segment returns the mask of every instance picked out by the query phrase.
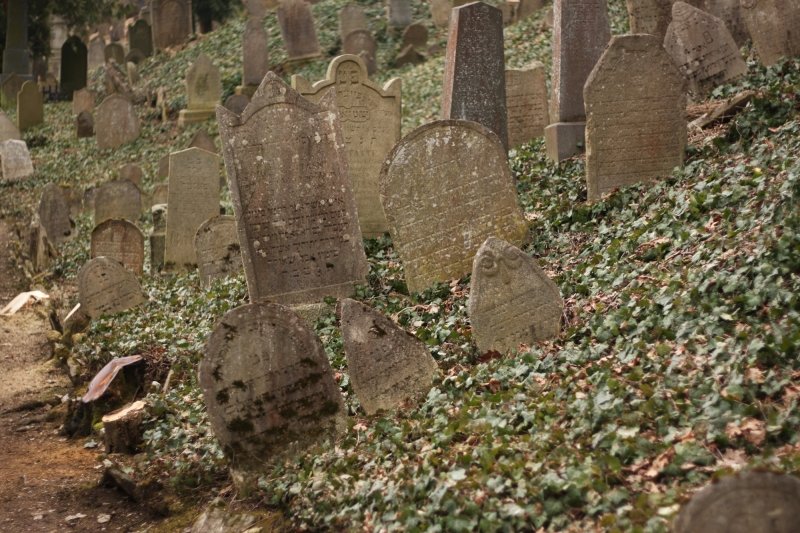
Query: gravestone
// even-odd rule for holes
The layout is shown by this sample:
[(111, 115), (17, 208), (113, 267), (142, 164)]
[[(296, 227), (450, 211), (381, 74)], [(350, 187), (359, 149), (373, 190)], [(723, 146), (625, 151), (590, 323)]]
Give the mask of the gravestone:
[(398, 77), (388, 81), (382, 88), (368, 79), (366, 67), (359, 57), (345, 54), (334, 59), (328, 69), (326, 78), (312, 85), (300, 76), (292, 76), (293, 87), (307, 99), (316, 104), (332, 91), (340, 124), (344, 134), (350, 178), (355, 196), (360, 227), (363, 235), (369, 237), (377, 237), (388, 231), (388, 225), (380, 203), (378, 178), (384, 159), (401, 137), (401, 82)]
[(218, 152), (215, 142), (204, 129), (200, 129), (193, 135), (187, 148), (197, 148), (217, 154)]
[(193, 244), (195, 235), (200, 225), (209, 218), (219, 214), (220, 190), (220, 180), (219, 157), (215, 154), (199, 148), (191, 148), (170, 154), (169, 172), (168, 203), (169, 208), (166, 229), (165, 265), (176, 268), (191, 267), (198, 264)]
[(125, 65), (125, 53), (124, 49), (122, 45), (116, 42), (113, 42), (105, 46), (104, 53), (104, 59), (107, 64), (112, 61), (119, 65)]
[(28, 243), (27, 250), (32, 272), (38, 273), (48, 269), (51, 262), (58, 254), (48, 237), (44, 227), (39, 220), (38, 215), (34, 214), (28, 229)]
[(124, 219), (134, 222), (139, 220), (141, 212), (141, 192), (132, 182), (125, 180), (116, 180), (104, 184), (97, 188), (94, 197), (94, 221), (95, 227), (107, 219)]
[(312, 14), (308, 3), (302, 0), (281, 0), (277, 10), (278, 21), (280, 26), (281, 33), (288, 57), (290, 61), (314, 58), (321, 56), (321, 50), (318, 42)]
[(545, 67), (541, 63), (535, 62), (525, 69), (509, 69), (505, 70), (506, 96), (506, 104), (508, 120), (509, 147), (516, 147), (535, 139), (543, 136), (545, 127), (549, 124), (549, 119)]
[(449, 19), (453, 5), (452, 0), (430, 0), (430, 9), (432, 20), (435, 26), (442, 28), (447, 27), (449, 23)]
[(78, 90), (83, 89), (87, 86), (88, 58), (88, 53), (87, 48), (80, 38), (76, 36), (72, 36), (65, 41), (61, 48), (60, 77), (61, 93), (69, 99), (73, 97), (74, 92)]
[(150, 246), (150, 264), (151, 272), (159, 271), (164, 268), (164, 260), (166, 237), (166, 220), (168, 207), (166, 203), (166, 198), (163, 203), (154, 203), (151, 209), (151, 213), (153, 221), (153, 228), (149, 236)]
[(127, 180), (133, 183), (138, 187), (141, 188), (141, 182), (144, 174), (140, 166), (134, 163), (128, 163), (121, 167), (119, 174), (120, 180)]
[(412, 23), (412, 12), (410, 0), (388, 0), (388, 15), (389, 27), (398, 29), (404, 28)]
[(164, 183), (160, 183), (155, 185), (153, 189), (152, 202), (153, 205), (162, 204), (167, 204), (168, 200), (168, 184)]
[(497, 136), (487, 128), (477, 123), (453, 120), (432, 122), (416, 129), (400, 141), (386, 159), (380, 178), (380, 194), (395, 248), (404, 265), (406, 280), (410, 292), (420, 292), (436, 282), (459, 278), (470, 272), (475, 253), (488, 236), (495, 236), (521, 246), (527, 236), (527, 223), (517, 202), (516, 189), (507, 162), (507, 154)]
[(341, 301), (340, 306), (342, 336), (350, 381), (357, 397), (367, 415), (372, 415), (381, 410), (392, 410), (409, 400), (421, 400), (428, 394), (438, 368), (425, 343), (399, 327), (391, 320), (379, 312), (359, 302), (348, 298)]
[(89, 39), (87, 58), (87, 65), (89, 70), (95, 69), (101, 66), (105, 63), (105, 43), (100, 35), (96, 35)]
[(49, 29), (49, 48), (50, 52), (49, 56), (43, 63), (44, 73), (40, 72), (36, 65), (33, 69), (34, 79), (44, 76), (48, 71), (61, 78), (62, 76), (61, 64), (62, 60), (61, 50), (63, 45), (69, 36), (69, 28), (65, 19), (58, 15), (50, 14), (47, 19), (47, 25)]
[(17, 124), (21, 133), (44, 122), (44, 104), (42, 94), (37, 84), (32, 81), (26, 81), (23, 85), (17, 97)]
[(356, 30), (368, 30), (368, 25), (366, 16), (362, 7), (356, 4), (347, 4), (339, 11), (339, 31), (340, 39), (344, 42), (345, 38), (352, 32)]
[(137, 275), (142, 275), (144, 262), (144, 236), (137, 226), (128, 220), (118, 219), (108, 219), (95, 226), (91, 234), (91, 245), (90, 254), (92, 258), (105, 257), (119, 262), (127, 269)]
[(671, 20), (672, 3), (676, 0), (626, 0), (627, 9), (630, 23), (630, 33), (635, 34), (640, 34), (642, 33), (654, 35), (663, 40), (668, 26)]
[(77, 138), (82, 138), (93, 137), (95, 134), (94, 118), (91, 112), (87, 111), (81, 111), (76, 118), (76, 126)]
[(238, 115), (241, 115), (246, 107), (250, 102), (250, 98), (243, 94), (235, 94), (230, 96), (225, 100), (224, 107), (230, 111)]
[[(743, 46), (750, 38), (745, 22), (742, 16), (742, 12), (740, 0), (704, 0), (698, 5), (696, 0), (690, 3), (719, 18), (724, 22), (738, 46)], [(798, 20), (796, 27), (800, 27), (800, 20)]]
[(192, 32), (192, 5), (191, 0), (150, 0), (150, 22), (152, 26), (153, 44), (154, 48), (160, 50), (177, 45), (182, 44)]
[(672, 59), (682, 73), (689, 81), (689, 92), (702, 98), (717, 86), (747, 73), (747, 67), (731, 34), (720, 19), (686, 3), (678, 1), (673, 5), (672, 20), (667, 30), (663, 45)]
[(794, 0), (741, 0), (741, 14), (749, 34), (752, 38), (758, 56), (761, 63), (767, 66), (777, 63), (781, 57), (795, 57), (800, 55), (800, 5)]
[(136, 307), (148, 300), (134, 274), (126, 269), (117, 261), (104, 257), (97, 257), (86, 262), (78, 273), (78, 288), (81, 310), (90, 317), (97, 318), (109, 314), (115, 314)]
[(272, 303), (256, 303), (241, 306), (227, 313), (215, 327), (206, 345), (205, 356), (199, 366), (199, 378), (211, 426), (226, 455), (236, 469), (262, 469), (272, 459), (303, 448), (337, 432), (345, 416), (342, 397), (321, 342), (312, 329), (296, 314), (286, 307)]
[(409, 45), (420, 50), (424, 50), (427, 45), (428, 37), (428, 31), (426, 26), (420, 22), (409, 25), (403, 32), (401, 42), (401, 49), (402, 49)]
[(72, 97), (72, 111), (74, 115), (77, 115), (84, 111), (93, 112), (95, 104), (94, 99), (94, 94), (87, 88), (83, 88), (73, 92)]
[(10, 139), (0, 143), (0, 170), (2, 173), (2, 181), (9, 182), (22, 180), (32, 176), (34, 172), (32, 161), (26, 144), (23, 140)]
[(112, 62), (107, 64), (103, 74), (103, 79), (104, 85), (107, 95), (118, 94), (132, 101), (134, 97), (132, 89), (128, 80), (127, 70), (121, 70), (127, 66), (121, 65)]
[(535, 260), (516, 247), (501, 239), (489, 237), (481, 246), (473, 261), (468, 311), (476, 344), (481, 354), (493, 350), (502, 353), (519, 349), (521, 343), (528, 345), (558, 336), (564, 304), (557, 286), (540, 268)]
[(264, 27), (263, 19), (259, 18), (249, 17), (246, 23), (242, 44), (243, 56), (243, 76), (242, 81), (243, 85), (239, 92), (246, 92), (252, 95), (252, 91), (248, 87), (256, 88), (269, 70), (269, 62), (267, 33)]
[(673, 526), (674, 533), (792, 533), (800, 531), (800, 480), (796, 476), (754, 470), (722, 478), (696, 493), (689, 502), (681, 510)]
[(474, 2), (453, 9), (450, 23), (444, 73), (442, 117), (446, 119), (470, 120), (484, 125), (497, 134), (506, 150), (508, 145), (502, 13), (498, 9), (481, 2)]
[(262, 82), (242, 117), (234, 115), (221, 106), (217, 107), (217, 118), (234, 209), (250, 298), (254, 302), (268, 298), (286, 304), (317, 303), (326, 296), (345, 297), (350, 295), (355, 284), (364, 283), (368, 268), (357, 218), (356, 204), (346, 164), (344, 137), (333, 112), (311, 103), (289, 87), (271, 71)]
[(363, 61), (370, 76), (377, 71), (377, 42), (370, 32), (366, 30), (355, 30), (346, 37), (343, 43), (343, 53), (360, 57)]
[(685, 81), (656, 37), (644, 34), (614, 37), (587, 81), (584, 93), (587, 117), (587, 150), (586, 161), (588, 200), (593, 201), (616, 188), (644, 181), (651, 181), (671, 175), (674, 168), (682, 165), (687, 139)]
[(57, 246), (63, 242), (71, 235), (72, 231), (70, 219), (70, 209), (66, 198), (64, 192), (61, 187), (52, 183), (48, 183), (42, 190), (37, 211), (39, 219), (44, 227), (51, 242)]
[(548, 157), (553, 161), (559, 162), (581, 152), (585, 133), (585, 115), (583, 97), (583, 87), (588, 76), (604, 50), (611, 37), (606, 0), (554, 0), (553, 61), (551, 83), (550, 118), (551, 124), (544, 130)]
[(204, 284), (208, 285), (214, 280), (237, 274), (243, 270), (242, 264), (241, 251), (236, 230), (235, 218), (231, 216), (218, 215), (207, 220), (199, 227), (194, 238), (194, 244), (197, 258), (200, 277)]
[(149, 24), (146, 20), (140, 19), (128, 28), (129, 49), (133, 52), (134, 50), (138, 50), (142, 57), (150, 57), (153, 53), (153, 43), (152, 30)]
[(16, 125), (8, 118), (6, 114), (0, 111), (0, 142), (8, 140), (21, 140), (21, 134)]
[(163, 156), (159, 159), (158, 166), (158, 178), (167, 179), (169, 175), (169, 153), (168, 155)]
[(140, 136), (140, 123), (134, 107), (130, 100), (119, 94), (112, 94), (105, 98), (101, 104), (97, 107), (95, 127), (97, 135), (97, 146), (102, 149), (117, 148), (125, 144), (132, 142)]
[(214, 108), (221, 101), (222, 89), (220, 72), (207, 55), (201, 53), (188, 70), (186, 76), (187, 108), (179, 112), (179, 125), (200, 122), (214, 116)]
[(128, 83), (132, 86), (136, 85), (139, 81), (140, 77), (139, 78), (138, 68), (134, 62), (127, 61), (126, 68)]
[(28, 42), (28, 1), (18, 1), (4, 2), (5, 19), (5, 44), (2, 57), (2, 80), (12, 74), (17, 74), (29, 79), (31, 70), (30, 59), (30, 52)]
[(398, 68), (411, 63), (412, 65), (421, 63), (425, 61), (425, 57), (416, 50), (417, 49), (410, 45), (402, 49), (395, 59), (394, 66)]
[(26, 80), (22, 77), (16, 74), (11, 74), (3, 79), (2, 85), (0, 85), (0, 88), (2, 92), (2, 106), (5, 108), (15, 108), (17, 104), (17, 96)]

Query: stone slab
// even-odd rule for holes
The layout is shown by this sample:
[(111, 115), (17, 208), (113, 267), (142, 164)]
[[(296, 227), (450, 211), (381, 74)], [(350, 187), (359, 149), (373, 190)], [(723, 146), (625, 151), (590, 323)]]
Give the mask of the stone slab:
[(85, 314), (93, 318), (98, 318), (104, 315), (115, 314), (136, 307), (148, 300), (134, 274), (126, 269), (118, 262), (105, 257), (97, 257), (85, 263), (78, 273), (78, 290), (81, 309)]
[(513, 148), (543, 136), (545, 127), (549, 126), (549, 117), (545, 67), (541, 63), (536, 62), (523, 69), (506, 69), (505, 73), (507, 118), (508, 126), (509, 146)]
[(90, 253), (91, 258), (104, 257), (115, 260), (131, 272), (140, 276), (143, 274), (144, 258), (144, 236), (137, 226), (128, 220), (118, 219), (107, 219), (92, 229)]
[(199, 227), (195, 236), (194, 243), (198, 264), (201, 279), (206, 286), (214, 280), (237, 274), (243, 271), (241, 252), (236, 229), (235, 218), (231, 216), (219, 215), (207, 220)]

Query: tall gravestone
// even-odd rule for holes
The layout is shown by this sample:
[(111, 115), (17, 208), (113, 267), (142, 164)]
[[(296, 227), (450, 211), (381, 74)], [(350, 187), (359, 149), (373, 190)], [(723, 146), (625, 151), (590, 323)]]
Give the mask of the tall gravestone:
[[(150, 248), (150, 267), (152, 272), (161, 271), (164, 267), (164, 259), (166, 235), (165, 236), (166, 226), (166, 220), (168, 207), (166, 203), (166, 197), (162, 202), (158, 202), (154, 201), (151, 210), (151, 214), (153, 222), (153, 228), (149, 236)], [(154, 190), (154, 199), (157, 193)], [(166, 188), (164, 191), (166, 196)]]
[(119, 94), (112, 94), (105, 98), (101, 104), (97, 107), (95, 125), (98, 147), (102, 149), (117, 148), (125, 144), (132, 142), (140, 136), (140, 123), (134, 107), (130, 100)]
[(366, 66), (367, 72), (370, 76), (377, 71), (377, 42), (371, 33), (367, 30), (356, 30), (351, 32), (345, 39), (342, 47), (343, 53), (357, 56), (361, 58)]
[(619, 187), (670, 176), (674, 168), (682, 165), (687, 138), (685, 81), (656, 36), (644, 34), (615, 36), (587, 80), (584, 93), (587, 117), (587, 149), (586, 162), (588, 201), (598, 200), (602, 195)]
[(151, 26), (146, 20), (140, 19), (131, 25), (128, 31), (129, 47), (130, 51), (138, 50), (142, 57), (150, 57), (153, 53), (153, 39)]
[(630, 33), (635, 34), (651, 34), (663, 39), (666, 33), (667, 28), (671, 20), (671, 15), (672, 5), (675, 0), (626, 0), (627, 9), (629, 17), (630, 27)]
[(509, 143), (509, 147), (516, 147), (535, 139), (543, 136), (544, 130), (549, 123), (549, 118), (545, 67), (541, 63), (536, 62), (523, 69), (509, 69), (505, 70), (506, 94), (506, 101)]
[(105, 44), (102, 38), (98, 35), (95, 35), (89, 39), (87, 56), (88, 68), (90, 70), (96, 69), (104, 64), (105, 60)]
[(104, 257), (97, 257), (85, 263), (78, 273), (78, 292), (82, 312), (93, 318), (98, 318), (107, 314), (115, 314), (137, 306), (145, 302), (147, 298), (134, 274), (126, 269), (117, 261)]
[(194, 237), (200, 225), (207, 219), (219, 214), (220, 188), (219, 158), (216, 154), (197, 148), (190, 148), (182, 151), (170, 154), (169, 166), (168, 209), (166, 233), (165, 264), (169, 267), (189, 267), (198, 264), (194, 248)]
[(502, 14), (500, 10), (482, 2), (473, 2), (453, 9), (449, 31), (444, 74), (442, 116), (446, 119), (470, 120), (484, 125), (496, 133), (507, 150), (508, 146), (503, 29)]
[(90, 254), (92, 258), (105, 257), (117, 261), (134, 274), (142, 275), (144, 262), (144, 236), (137, 226), (128, 220), (120, 219), (108, 219), (95, 226), (91, 234), (91, 245)]
[(517, 201), (516, 190), (507, 162), (507, 154), (497, 136), (487, 128), (475, 122), (441, 120), (419, 127), (401, 140), (389, 155), (381, 171), (380, 184), (381, 199), (395, 247), (403, 263), (408, 289), (418, 293), (434, 283), (462, 277), (470, 272), (475, 253), (486, 238), (494, 235), (520, 246), (527, 238), (527, 224)]
[(800, 6), (796, 0), (741, 0), (741, 13), (749, 33), (752, 38), (760, 61), (767, 66), (775, 64), (782, 57), (795, 57), (800, 56)]
[(362, 7), (356, 4), (351, 3), (344, 6), (339, 13), (339, 32), (340, 38), (343, 43), (345, 39), (352, 31), (359, 30), (368, 30), (368, 25), (366, 16)]
[(242, 44), (243, 56), (243, 71), (242, 86), (236, 90), (241, 94), (251, 95), (269, 70), (269, 61), (267, 35), (262, 18), (252, 17), (247, 20)]
[(319, 57), (321, 53), (314, 24), (314, 20), (308, 3), (303, 0), (281, 0), (277, 10), (278, 21), (289, 61), (309, 59)]
[(30, 51), (28, 45), (28, 0), (12, 0), (6, 3), (5, 22), (6, 20), (5, 43), (2, 60), (2, 79), (3, 83), (11, 75), (15, 74), (25, 80), (31, 80)]
[(34, 170), (31, 158), (25, 142), (21, 140), (10, 139), (0, 143), (0, 171), (2, 180), (6, 182), (17, 181), (29, 178), (33, 175)]
[(220, 103), (222, 92), (221, 77), (219, 69), (213, 64), (208, 56), (201, 53), (188, 70), (186, 76), (187, 108), (179, 112), (179, 125), (200, 122), (214, 116), (215, 107)]
[(72, 99), (74, 92), (87, 86), (88, 59), (88, 53), (86, 45), (76, 36), (72, 36), (65, 41), (61, 49), (61, 64), (60, 69), (61, 93), (69, 99)]
[(117, 180), (106, 183), (97, 188), (94, 197), (94, 224), (98, 225), (108, 219), (124, 219), (134, 222), (139, 220), (141, 212), (141, 192), (132, 182), (125, 180)]
[(192, 32), (192, 5), (191, 0), (150, 0), (150, 20), (152, 27), (153, 47), (160, 50), (183, 43)]
[(335, 113), (311, 103), (289, 87), (276, 74), (269, 72), (241, 117), (221, 106), (217, 107), (217, 117), (243, 258), (250, 299), (254, 302), (268, 299), (287, 304), (302, 304), (319, 302), (326, 296), (342, 297), (350, 295), (355, 284), (363, 283), (368, 270), (351, 182), (347, 173), (344, 138)]
[(63, 242), (71, 235), (72, 231), (70, 219), (70, 211), (65, 194), (61, 187), (52, 183), (48, 183), (42, 190), (37, 212), (40, 220), (46, 231), (49, 238), (53, 244), (57, 246)]
[(199, 227), (194, 239), (194, 245), (196, 253), (200, 277), (204, 284), (208, 285), (212, 280), (222, 278), (240, 273), (242, 268), (241, 248), (239, 244), (234, 217), (222, 215), (218, 215), (207, 220)]
[(27, 80), (23, 77), (13, 73), (8, 76), (3, 75), (2, 90), (2, 106), (5, 108), (14, 108), (17, 104), (17, 96), (23, 85)]
[(17, 125), (20, 131), (23, 132), (44, 122), (44, 104), (43, 97), (38, 85), (32, 81), (26, 81), (23, 85), (17, 97)]
[(329, 66), (326, 78), (312, 85), (300, 76), (293, 76), (292, 85), (303, 97), (317, 104), (329, 93), (333, 92), (334, 103), (344, 135), (350, 177), (355, 195), (360, 226), (363, 236), (378, 237), (389, 229), (380, 203), (378, 178), (384, 159), (401, 137), (401, 82), (398, 77), (388, 81), (382, 88), (368, 78), (366, 67), (360, 58), (350, 55), (343, 55), (334, 59)]
[[(69, 36), (69, 28), (65, 19), (59, 15), (50, 14), (47, 21), (50, 32), (50, 38), (49, 42), (50, 48), (50, 54), (47, 59), (46, 70), (61, 79), (61, 64), (62, 58), (61, 53), (63, 45)], [(38, 79), (38, 76), (34, 68), (34, 74)]]
[(544, 130), (548, 157), (557, 163), (581, 152), (585, 130), (585, 115), (583, 97), (583, 87), (588, 76), (611, 38), (606, 0), (555, 0), (554, 9), (552, 88), (550, 107), (550, 125)]

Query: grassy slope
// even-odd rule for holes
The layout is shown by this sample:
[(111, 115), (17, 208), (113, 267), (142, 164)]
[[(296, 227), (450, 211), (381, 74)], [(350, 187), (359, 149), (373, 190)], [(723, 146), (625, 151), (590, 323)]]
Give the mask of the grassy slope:
[[(333, 312), (317, 323), (352, 414), (350, 431), (336, 446), (322, 445), (267, 472), (259, 496), (299, 524), (359, 527), (362, 523), (390, 528), (517, 529), (529, 523), (554, 529), (664, 529), (681, 499), (716, 475), (744, 465), (765, 465), (784, 471), (797, 471), (798, 387), (800, 220), (795, 209), (800, 192), (799, 62), (766, 71), (752, 64), (749, 78), (719, 91), (716, 96), (748, 86), (760, 90), (760, 97), (717, 140), (690, 148), (686, 167), (659, 185), (634, 187), (587, 207), (582, 160), (555, 166), (545, 161), (540, 141), (515, 152), (510, 162), (519, 183), (520, 200), (533, 224), (531, 252), (555, 279), (567, 301), (567, 322), (560, 338), (515, 356), (483, 361), (471, 345), (465, 305), (469, 287), (465, 280), (409, 297), (404, 288), (402, 269), (388, 241), (369, 241), (370, 283), (358, 297), (383, 310), (429, 344), (443, 371), (424, 405), (393, 416), (365, 418), (350, 390)], [(247, 298), (243, 279), (226, 280), (202, 290), (195, 274), (144, 279), (152, 302), (131, 312), (97, 321), (76, 343), (72, 355), (91, 371), (113, 356), (141, 353), (152, 359), (168, 358), (176, 372), (169, 394), (149, 394), (154, 413), (147, 436), (147, 463), (139, 466), (179, 488), (224, 484), (224, 463), (208, 428), (194, 373), (205, 340), (218, 317)], [(4, 187), (0, 208), (4, 215), (28, 216), (37, 188), (50, 181), (83, 187), (109, 179), (123, 162), (141, 161), (151, 186), (159, 156), (185, 146), (192, 132), (157, 124), (154, 112), (143, 110), (143, 138), (117, 151), (98, 151), (92, 139), (75, 140), (68, 104), (47, 105), (47, 125), (29, 135), (38, 173), (30, 183)], [(167, 86), (169, 103), (177, 110), (181, 104), (181, 74), (200, 48), (222, 66), (226, 92), (238, 83), (239, 40), (244, 23), (238, 19), (171, 58), (157, 57), (141, 68), (146, 86)], [(382, 72), (381, 81), (400, 74), (404, 84), (404, 131), (436, 117), (443, 63), (439, 56), (420, 66)], [(506, 30), (508, 66), (517, 67), (535, 59), (549, 64), (549, 34), (537, 18)], [(90, 216), (80, 218), (78, 239), (68, 245), (48, 282), (70, 283), (87, 254)], [(337, 1), (328, 0), (314, 6), (324, 50), (335, 49)], [(397, 40), (385, 35), (379, 3), (369, 3), (385, 64)], [(610, 1), (616, 31), (624, 30), (624, 1)], [(282, 60), (274, 18), (269, 18), (274, 63)], [(322, 75), (326, 65), (320, 61), (302, 70), (312, 80)]]

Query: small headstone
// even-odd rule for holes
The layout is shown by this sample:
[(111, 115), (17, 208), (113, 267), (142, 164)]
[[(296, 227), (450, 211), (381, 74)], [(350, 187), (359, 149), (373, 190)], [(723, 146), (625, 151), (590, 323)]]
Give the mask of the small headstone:
[(545, 67), (540, 63), (536, 62), (525, 69), (509, 69), (505, 71), (507, 114), (508, 112), (508, 125), (509, 147), (516, 147), (535, 139), (543, 136), (545, 127), (549, 124), (549, 118)]
[(428, 37), (428, 32), (427, 27), (422, 23), (418, 22), (410, 25), (403, 31), (401, 43), (401, 49), (402, 49), (410, 45), (420, 50), (424, 50), (427, 45)]
[(132, 182), (125, 180), (115, 180), (107, 183), (97, 188), (94, 194), (94, 224), (98, 225), (108, 219), (124, 219), (134, 222), (139, 220), (141, 212), (141, 194), (138, 188)]
[(434, 121), (416, 129), (400, 141), (386, 159), (380, 178), (381, 199), (395, 247), (404, 265), (407, 285), (410, 291), (419, 292), (436, 282), (459, 278), (470, 272), (475, 254), (482, 243), (490, 236), (502, 238), (520, 246), (527, 237), (527, 224), (517, 201), (516, 189), (507, 162), (507, 155), (498, 137), (487, 128), (472, 121)]
[(521, 344), (531, 345), (536, 342), (556, 337), (560, 330), (560, 323), (564, 305), (558, 287), (540, 268), (535, 259), (528, 256), (518, 248), (501, 239), (490, 237), (480, 247), (473, 262), (468, 310), (475, 340), (480, 352), (497, 351), (502, 353), (518, 349)]
[(130, 26), (128, 31), (129, 47), (131, 51), (138, 50), (144, 58), (152, 55), (153, 51), (153, 46), (152, 31), (149, 24), (146, 20), (140, 19)]
[(12, 74), (4, 78), (0, 86), (2, 101), (2, 107), (9, 109), (15, 108), (17, 104), (17, 96), (26, 80), (15, 73)]
[(270, 459), (305, 447), (321, 439), (335, 434), (344, 416), (344, 407), (340, 390), (334, 379), (330, 364), (319, 339), (303, 319), (286, 307), (272, 303), (255, 303), (241, 306), (227, 313), (215, 327), (206, 345), (205, 356), (199, 366), (199, 378), (211, 426), (226, 455), (237, 469), (262, 469)]
[(446, 119), (470, 120), (484, 125), (497, 134), (506, 150), (508, 144), (502, 12), (498, 9), (482, 2), (474, 2), (453, 9), (449, 31), (444, 73), (442, 117)]
[(124, 49), (122, 45), (116, 42), (113, 42), (105, 46), (104, 53), (104, 58), (106, 63), (107, 63), (113, 60), (116, 64), (121, 65), (125, 65), (125, 53)]
[(95, 318), (108, 314), (115, 314), (135, 307), (147, 301), (146, 297), (135, 275), (115, 260), (104, 257), (97, 257), (85, 263), (78, 273), (78, 288), (81, 310), (90, 317)]
[[(703, 0), (700, 6), (704, 11), (713, 15), (721, 19), (725, 24), (735, 41), (739, 47), (743, 46), (750, 38), (742, 13), (740, 0)], [(800, 24), (800, 20), (797, 20), (796, 28)], [(697, 6), (696, 0), (692, 4)], [(800, 13), (800, 7), (796, 10)]]
[(388, 14), (389, 26), (392, 28), (404, 28), (412, 23), (412, 13), (410, 0), (388, 0)]
[(61, 187), (52, 183), (48, 183), (42, 190), (37, 212), (40, 220), (46, 231), (48, 236), (53, 244), (57, 246), (63, 242), (71, 235), (72, 231), (70, 219), (70, 209), (65, 196), (64, 192)]
[(116, 219), (108, 219), (96, 226), (91, 233), (91, 258), (106, 257), (120, 263), (127, 269), (137, 275), (142, 275), (144, 262), (144, 236), (137, 226), (128, 220)]
[(249, 17), (246, 23), (242, 44), (243, 62), (243, 73), (242, 82), (244, 87), (253, 86), (257, 87), (269, 69), (269, 62), (267, 33), (264, 27), (263, 19), (259, 18)]
[(352, 32), (356, 30), (368, 30), (367, 18), (362, 7), (356, 4), (347, 4), (339, 11), (339, 34), (342, 41)]
[(200, 129), (194, 134), (189, 143), (188, 148), (199, 148), (216, 154), (218, 151), (215, 142), (204, 129)]
[(127, 163), (120, 169), (119, 178), (122, 180), (127, 180), (133, 183), (138, 187), (141, 187), (141, 183), (143, 176), (143, 172), (140, 166), (134, 163)]
[(220, 71), (211, 61), (207, 55), (201, 53), (188, 70), (186, 76), (187, 108), (179, 112), (179, 125), (200, 122), (214, 116), (214, 110), (221, 100), (222, 90)]
[(447, 27), (449, 23), (449, 19), (453, 5), (452, 0), (430, 0), (430, 8), (432, 20), (435, 25), (440, 28)]
[(250, 103), (250, 99), (248, 96), (241, 94), (235, 94), (230, 96), (225, 100), (224, 107), (230, 111), (239, 115), (241, 115), (246, 107)]
[(16, 125), (8, 118), (6, 114), (0, 111), (0, 142), (8, 140), (22, 140), (21, 134)]
[(183, 43), (192, 32), (192, 5), (191, 0), (150, 0), (150, 21), (152, 25), (153, 44), (155, 49), (161, 50)]
[(672, 6), (675, 0), (626, 0), (627, 9), (629, 17), (630, 27), (630, 33), (635, 34), (651, 34), (663, 39), (672, 16), (671, 14)]
[(752, 40), (761, 63), (767, 66), (777, 63), (781, 57), (796, 57), (800, 55), (800, 2), (789, 0), (741, 0), (741, 14)]
[(301, 60), (319, 57), (321, 52), (316, 33), (313, 16), (308, 3), (302, 0), (281, 0), (277, 10), (277, 14), (283, 40), (289, 60)]
[(94, 95), (88, 88), (83, 88), (73, 92), (72, 99), (72, 111), (74, 115), (77, 115), (84, 111), (92, 112), (95, 106)]
[(44, 122), (44, 104), (42, 94), (37, 84), (32, 81), (26, 81), (23, 85), (17, 97), (17, 124), (21, 133)]
[(381, 410), (393, 410), (409, 400), (423, 399), (429, 391), (438, 368), (425, 343), (399, 327), (391, 320), (379, 312), (353, 299), (343, 299), (340, 305), (342, 335), (350, 380), (354, 391), (367, 415), (372, 415)]
[(213, 280), (237, 274), (243, 270), (240, 246), (234, 217), (219, 215), (204, 222), (198, 229), (194, 239), (194, 244), (197, 258), (200, 277), (204, 284), (208, 285)]
[(410, 45), (402, 49), (395, 59), (394, 66), (398, 68), (409, 64), (413, 65), (422, 63), (425, 61), (425, 57), (416, 50), (417, 49)]
[(672, 21), (669, 26), (664, 41), (664, 47), (682, 73), (689, 81), (689, 91), (696, 96), (704, 96), (717, 86), (747, 73), (747, 66), (740, 54), (739, 49), (730, 33), (721, 20), (680, 0), (673, 5), (672, 14)]
[(102, 149), (115, 148), (136, 140), (140, 133), (140, 123), (134, 107), (130, 100), (119, 94), (112, 94), (104, 99), (102, 103), (97, 107), (95, 127), (98, 147)]
[(61, 82), (61, 93), (69, 99), (72, 98), (74, 91), (87, 87), (88, 57), (87, 47), (80, 38), (76, 36), (72, 36), (65, 41), (61, 48), (60, 78)]
[(377, 43), (375, 39), (368, 30), (355, 30), (346, 37), (343, 43), (343, 50), (344, 54), (359, 56), (363, 61), (366, 66), (367, 72), (370, 76), (377, 71)]
[(0, 142), (0, 171), (2, 171), (2, 180), (6, 182), (17, 181), (33, 176), (34, 170), (30, 154), (24, 141), (13, 139)]
[(154, 206), (158, 204), (167, 204), (168, 200), (168, 184), (164, 183), (160, 183), (155, 185), (153, 189), (152, 202)]
[(161, 271), (164, 267), (164, 258), (166, 238), (165, 232), (166, 228), (167, 206), (165, 197), (164, 203), (156, 203), (152, 206), (151, 211), (153, 222), (153, 228), (149, 236), (150, 246), (150, 264), (151, 272)]
[(95, 69), (101, 66), (105, 63), (105, 44), (101, 36), (96, 35), (89, 40), (87, 57), (88, 69), (91, 70)]
[(76, 124), (77, 138), (82, 138), (93, 137), (95, 134), (95, 130), (94, 119), (92, 113), (88, 111), (81, 111), (76, 118)]

